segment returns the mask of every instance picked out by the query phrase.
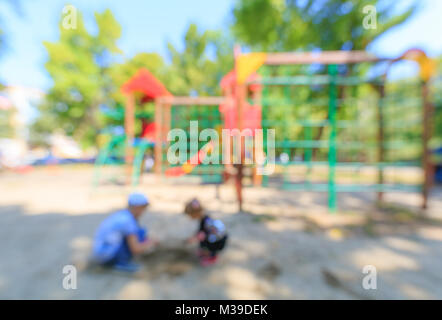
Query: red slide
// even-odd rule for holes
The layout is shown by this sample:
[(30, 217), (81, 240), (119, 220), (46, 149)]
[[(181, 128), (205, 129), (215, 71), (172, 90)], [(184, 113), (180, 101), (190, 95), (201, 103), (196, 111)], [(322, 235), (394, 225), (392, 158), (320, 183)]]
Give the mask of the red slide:
[(165, 171), (166, 176), (172, 176), (176, 177), (184, 175), (190, 173), (197, 165), (201, 164), (204, 159), (207, 155), (207, 154), (213, 150), (213, 143), (209, 142), (196, 154), (184, 164), (181, 166), (174, 167), (170, 168)]

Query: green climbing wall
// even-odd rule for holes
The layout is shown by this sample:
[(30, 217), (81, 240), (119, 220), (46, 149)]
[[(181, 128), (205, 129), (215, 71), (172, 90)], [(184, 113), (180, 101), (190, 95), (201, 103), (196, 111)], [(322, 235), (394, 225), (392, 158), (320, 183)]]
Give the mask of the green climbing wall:
[[(286, 190), (303, 191), (319, 191), (328, 193), (328, 205), (331, 212), (337, 209), (337, 192), (392, 191), (420, 191), (422, 180), (418, 174), (406, 180), (401, 172), (405, 168), (412, 171), (420, 168), (422, 145), (422, 105), (419, 82), (386, 83), (383, 98), (379, 90), (384, 83), (378, 78), (366, 79), (355, 76), (358, 72), (357, 66), (349, 67), (333, 65), (325, 66), (264, 66), (259, 71), (261, 78), (258, 82), (263, 85), (262, 110), (262, 128), (276, 130), (276, 169), (273, 175), (263, 177), (263, 186), (278, 186)], [(264, 130), (264, 150), (267, 154), (266, 130)], [(379, 141), (381, 126), (383, 141)], [(382, 159), (379, 155), (382, 149)]]

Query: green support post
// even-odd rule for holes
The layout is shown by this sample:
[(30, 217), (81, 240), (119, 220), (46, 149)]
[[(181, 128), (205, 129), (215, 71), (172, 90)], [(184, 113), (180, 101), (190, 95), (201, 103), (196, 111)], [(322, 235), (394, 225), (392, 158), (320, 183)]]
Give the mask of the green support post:
[[(307, 164), (306, 184), (309, 188), (311, 186), (312, 168), (312, 163), (313, 149), (311, 148), (305, 148), (304, 151), (304, 160)], [(313, 141), (312, 127), (310, 122), (312, 121), (312, 114), (311, 107), (310, 105), (307, 109), (307, 114), (305, 118), (308, 122), (306, 127), (304, 124), (304, 139), (307, 141)], [(307, 103), (311, 104), (312, 100), (312, 93), (311, 90), (307, 99)], [(307, 72), (307, 77), (311, 78), (312, 74), (309, 72)]]
[(133, 164), (132, 173), (132, 186), (136, 186), (139, 184), (140, 180), (140, 176), (142, 173), (144, 156), (146, 152), (146, 151), (150, 146), (150, 145), (147, 141), (143, 141), (138, 145), (137, 149)]
[(329, 164), (328, 191), (328, 207), (331, 212), (336, 212), (336, 188), (335, 175), (337, 155), (336, 145), (337, 129), (336, 121), (337, 105), (337, 88), (336, 84), (337, 70), (337, 65), (328, 65), (328, 72), (330, 77), (329, 92), (329, 121), (330, 125), (329, 150), (328, 158)]
[[(284, 188), (290, 183), (288, 177), (289, 168), (288, 165), (290, 161), (290, 151), (292, 148), (287, 147), (287, 143), (285, 142), (289, 141), (288, 134), (289, 136), (289, 129), (287, 125), (287, 121), (284, 121), (282, 125), (283, 141), (283, 148), (282, 152), (288, 155), (289, 157), (288, 161), (287, 162), (282, 164), (283, 170), (283, 188)], [(286, 85), (283, 89), (283, 93), (285, 102), (288, 104), (290, 103), (290, 87)], [(289, 76), (290, 74), (288, 69), (284, 69), (284, 74), (285, 76)], [(291, 108), (289, 112), (294, 112)]]
[[(267, 158), (268, 153), (267, 146), (267, 133), (268, 125), (264, 125), (263, 121), (268, 119), (268, 111), (269, 105), (267, 105), (267, 101), (269, 94), (269, 90), (268, 86), (264, 86), (263, 90), (262, 91), (262, 103), (261, 101), (262, 107), (262, 118), (261, 120), (263, 132), (263, 148)], [(264, 187), (268, 187), (269, 181), (269, 177), (267, 174), (262, 176), (262, 186)], [(267, 67), (263, 67), (263, 77), (267, 77), (269, 73)]]
[(111, 164), (109, 158), (113, 151), (117, 150), (119, 145), (124, 144), (125, 140), (125, 134), (120, 136), (115, 136), (111, 138), (111, 139), (100, 151), (96, 159), (94, 166), (94, 170), (93, 187), (95, 188), (99, 186), (101, 173), (101, 167), (107, 164)]

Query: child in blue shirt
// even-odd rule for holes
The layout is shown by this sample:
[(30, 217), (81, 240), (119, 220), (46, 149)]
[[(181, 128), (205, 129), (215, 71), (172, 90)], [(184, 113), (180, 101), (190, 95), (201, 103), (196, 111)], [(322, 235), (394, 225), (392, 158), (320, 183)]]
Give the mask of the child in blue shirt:
[(133, 256), (146, 252), (155, 245), (155, 241), (150, 240), (147, 236), (147, 230), (139, 225), (138, 220), (148, 207), (149, 202), (146, 196), (140, 193), (133, 193), (129, 195), (127, 208), (116, 212), (105, 219), (100, 225), (95, 235), (93, 249), (93, 257), (96, 262), (104, 266), (109, 266), (122, 271), (135, 272), (139, 270), (139, 266), (131, 261)]

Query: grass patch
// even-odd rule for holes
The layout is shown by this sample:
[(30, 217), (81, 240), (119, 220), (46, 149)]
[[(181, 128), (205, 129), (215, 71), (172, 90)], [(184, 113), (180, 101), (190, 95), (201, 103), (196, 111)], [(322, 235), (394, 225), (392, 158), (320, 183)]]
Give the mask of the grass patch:
[(252, 221), (258, 223), (270, 221), (275, 221), (276, 219), (276, 217), (271, 215), (261, 214), (257, 215), (255, 215), (252, 219)]
[(397, 222), (403, 222), (401, 223), (411, 222), (420, 219), (420, 215), (416, 212), (412, 210), (409, 208), (403, 207), (399, 205), (387, 203), (378, 203), (377, 205), (381, 212), (388, 214), (390, 218)]

